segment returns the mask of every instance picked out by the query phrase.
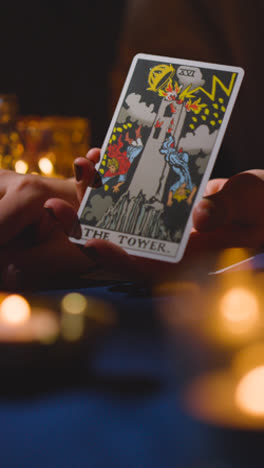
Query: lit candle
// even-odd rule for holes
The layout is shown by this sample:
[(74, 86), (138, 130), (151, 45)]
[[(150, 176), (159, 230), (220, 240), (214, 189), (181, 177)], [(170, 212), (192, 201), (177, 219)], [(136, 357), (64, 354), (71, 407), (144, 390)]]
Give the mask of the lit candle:
[(263, 314), (261, 314), (261, 303), (255, 291), (249, 287), (233, 285), (222, 292), (219, 296), (212, 294), (211, 305), (212, 303), (211, 315), (207, 314), (207, 320), (204, 324), (205, 338), (219, 346), (240, 347), (248, 342), (257, 339), (261, 332), (263, 321)]
[(250, 370), (250, 372), (239, 379), (230, 371), (221, 371), (204, 375), (197, 378), (185, 389), (183, 397), (184, 405), (188, 412), (198, 419), (213, 425), (245, 429), (259, 429), (263, 430), (264, 426), (264, 366)]
[(257, 367), (253, 369), (245, 375), (243, 377), (239, 382), (237, 386), (235, 396), (235, 400), (237, 405), (243, 412), (248, 414), (257, 418), (261, 418), (263, 422), (263, 428), (264, 426), (264, 365)]
[(55, 339), (59, 332), (59, 324), (55, 315), (51, 310), (42, 308), (31, 308), (27, 300), (23, 297), (16, 294), (4, 296), (0, 299), (0, 342), (31, 342), (35, 341), (40, 342), (49, 342)]
[(111, 306), (103, 301), (95, 298), (88, 298), (79, 293), (73, 292), (65, 295), (61, 302), (61, 334), (64, 340), (73, 342), (79, 340), (83, 335), (92, 334), (92, 332), (99, 329), (104, 330), (115, 323), (115, 314)]
[(264, 323), (264, 274), (256, 274), (252, 276), (250, 272), (238, 272), (240, 273), (211, 277), (206, 286), (195, 287), (191, 284), (172, 284), (171, 288), (165, 287), (166, 302), (160, 300), (159, 307), (160, 315), (164, 321), (172, 338), (171, 342), (177, 353), (176, 369), (179, 374), (179, 360), (181, 359), (184, 372), (182, 377), (184, 381), (182, 394), (185, 407), (193, 416), (212, 425), (248, 429), (264, 429), (264, 343), (263, 339)]
[(213, 424), (243, 428), (264, 429), (264, 342), (258, 342), (244, 348), (234, 355), (230, 365), (223, 370), (205, 374), (191, 381), (191, 384), (186, 387), (184, 394), (184, 398), (186, 406), (191, 413), (200, 419), (204, 420)]
[(52, 175), (54, 171), (54, 167), (52, 161), (47, 157), (42, 157), (41, 159), (40, 157), (38, 164), (39, 168), (44, 175)]

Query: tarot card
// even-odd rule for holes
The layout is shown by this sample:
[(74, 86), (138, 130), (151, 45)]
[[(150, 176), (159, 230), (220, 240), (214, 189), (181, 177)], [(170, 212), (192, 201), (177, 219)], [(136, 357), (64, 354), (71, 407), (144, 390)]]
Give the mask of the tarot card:
[(82, 238), (74, 242), (86, 243), (88, 239), (96, 238), (106, 239), (119, 245), (131, 254), (175, 263), (181, 259), (190, 233), (192, 221), (192, 208), (202, 196), (218, 152), (244, 73), (242, 69), (235, 67), (142, 54), (138, 54), (133, 60), (116, 109), (102, 148), (100, 161), (98, 168), (102, 183), (100, 188), (88, 188), (80, 207), (78, 214), (82, 230)]

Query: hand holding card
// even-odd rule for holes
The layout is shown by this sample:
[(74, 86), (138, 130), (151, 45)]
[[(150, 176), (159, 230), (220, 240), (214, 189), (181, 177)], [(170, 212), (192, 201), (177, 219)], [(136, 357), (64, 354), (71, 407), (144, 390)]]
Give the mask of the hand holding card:
[(201, 198), (217, 155), (243, 76), (243, 69), (232, 67), (140, 54), (134, 58), (103, 146), (99, 166), (102, 183), (102, 187), (94, 189), (88, 188), (82, 202), (78, 213), (82, 229), (82, 237), (78, 242), (84, 244), (90, 239), (101, 239), (111, 241), (133, 255), (162, 260), (168, 262), (176, 262), (181, 259), (191, 231), (193, 204)]

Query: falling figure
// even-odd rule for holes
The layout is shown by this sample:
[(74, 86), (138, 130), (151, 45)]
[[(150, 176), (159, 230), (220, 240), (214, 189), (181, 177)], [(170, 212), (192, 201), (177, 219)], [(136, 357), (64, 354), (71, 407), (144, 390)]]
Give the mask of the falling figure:
[(169, 138), (164, 141), (160, 150), (161, 154), (165, 155), (165, 159), (173, 171), (178, 177), (175, 183), (171, 186), (169, 190), (167, 202), (167, 206), (172, 206), (174, 198), (178, 201), (186, 200), (186, 202), (190, 205), (196, 192), (197, 188), (192, 182), (191, 179), (188, 166), (189, 160), (189, 156), (187, 152), (183, 152), (181, 148), (178, 152), (173, 144), (175, 144), (173, 136), (169, 136)]
[(107, 163), (108, 171), (104, 175), (102, 179), (102, 183), (105, 184), (114, 177), (118, 177), (117, 182), (113, 187), (113, 192), (118, 192), (121, 186), (126, 180), (128, 171), (131, 165), (135, 159), (141, 152), (143, 148), (143, 144), (141, 138), (141, 125), (135, 131), (135, 140), (129, 137), (128, 131), (125, 136), (125, 140), (128, 144), (126, 151), (121, 152), (121, 148), (123, 147), (123, 143), (121, 140), (122, 136), (120, 135), (119, 139), (117, 144), (111, 145), (108, 150), (108, 156), (109, 158)]

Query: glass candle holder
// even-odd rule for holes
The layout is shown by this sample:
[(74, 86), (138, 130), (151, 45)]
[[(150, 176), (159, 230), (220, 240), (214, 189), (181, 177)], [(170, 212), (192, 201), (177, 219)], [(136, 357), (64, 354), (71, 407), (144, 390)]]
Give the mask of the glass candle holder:
[(18, 114), (18, 105), (16, 96), (12, 94), (1, 94), (0, 97), (0, 168), (5, 169), (14, 169), (15, 162), (21, 157), (24, 151), (24, 148), (16, 126)]
[(73, 117), (65, 117), (53, 116), (47, 117), (29, 116), (27, 117), (20, 117), (17, 122), (17, 129), (23, 144), (24, 151), (20, 158), (15, 161), (14, 168), (17, 172), (27, 173), (27, 172), (50, 176), (72, 177), (73, 173), (72, 165), (75, 158), (80, 156), (84, 156), (88, 150), (90, 139), (90, 130), (89, 121), (83, 118)]

